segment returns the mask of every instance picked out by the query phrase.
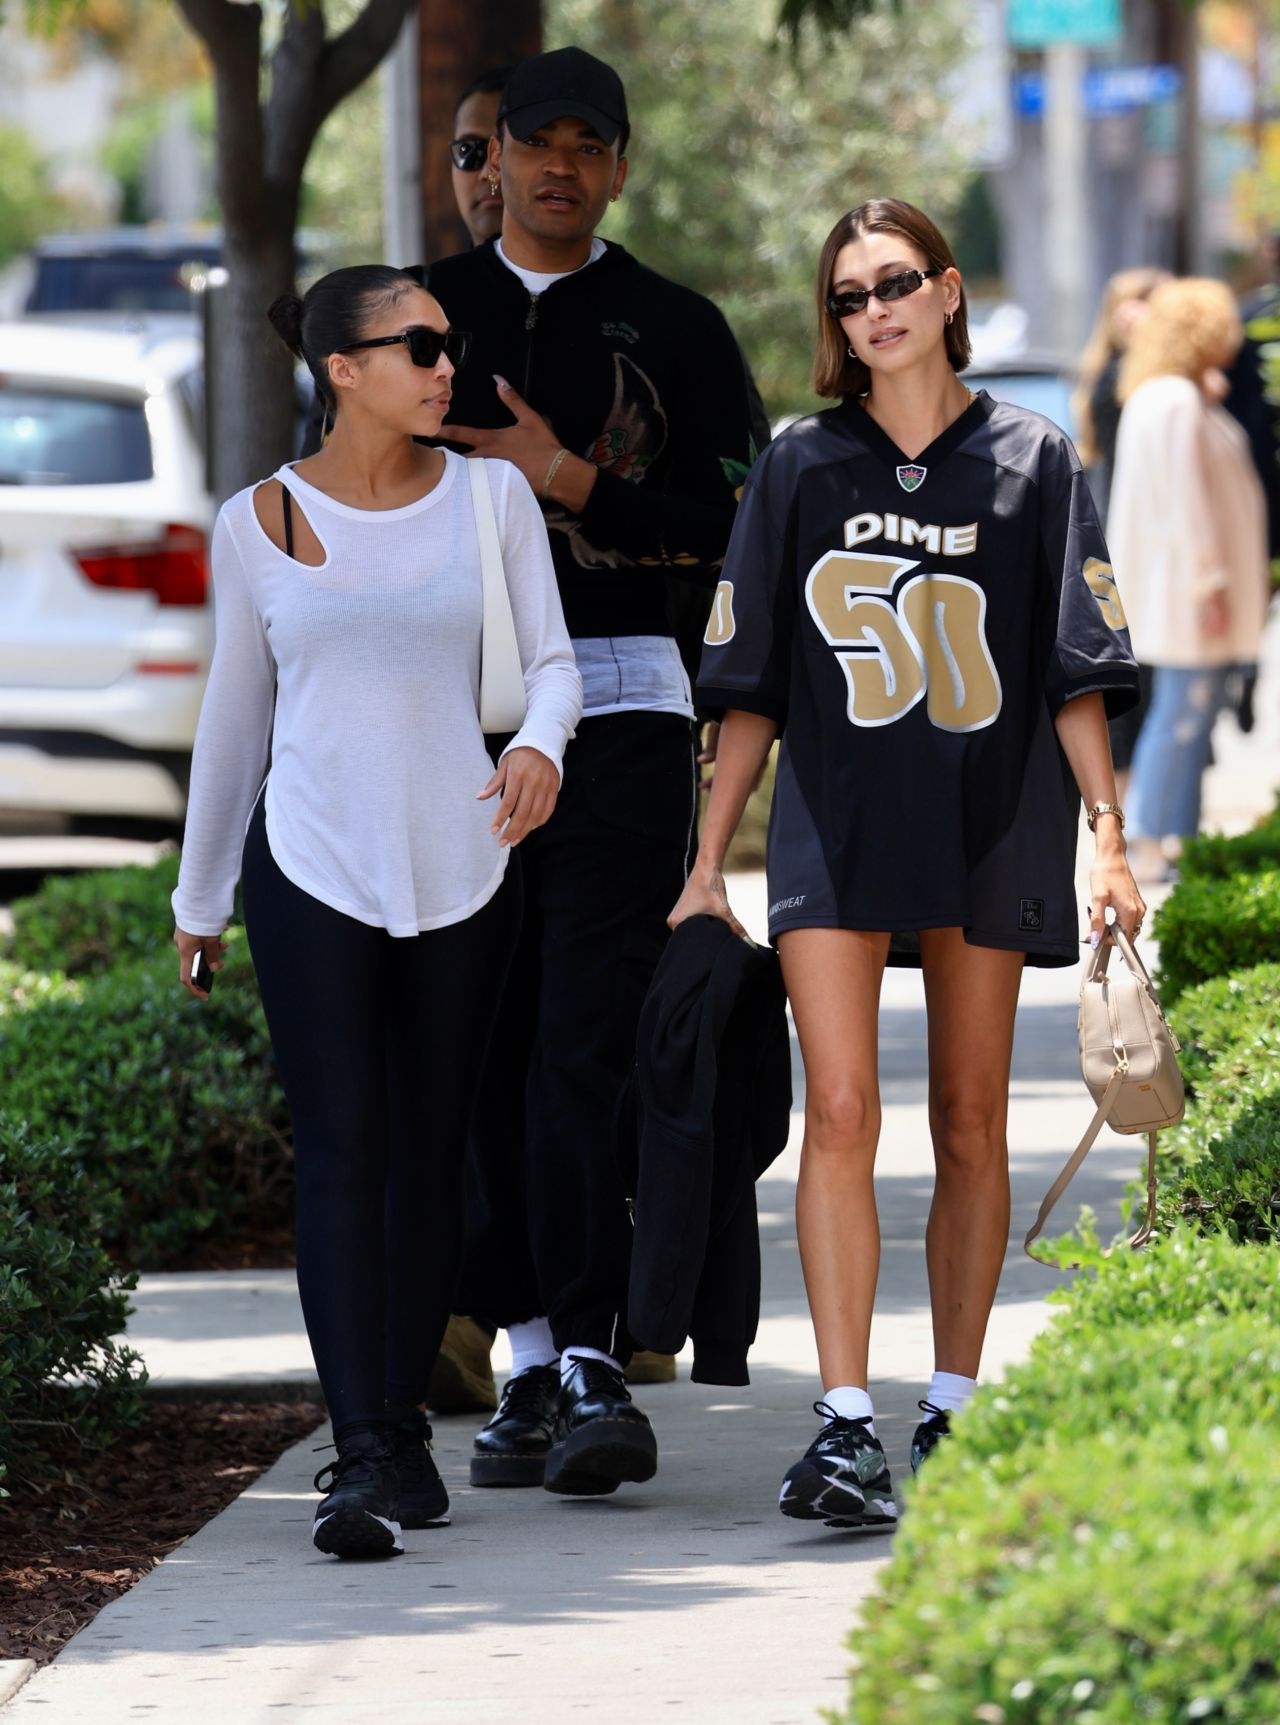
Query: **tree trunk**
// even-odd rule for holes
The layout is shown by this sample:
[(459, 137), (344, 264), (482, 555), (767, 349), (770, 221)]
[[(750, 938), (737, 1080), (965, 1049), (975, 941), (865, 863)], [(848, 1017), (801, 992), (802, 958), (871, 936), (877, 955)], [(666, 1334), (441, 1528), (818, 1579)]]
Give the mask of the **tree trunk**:
[(471, 240), (457, 213), (452, 187), (448, 149), (455, 110), (460, 94), (479, 73), (523, 58), (541, 50), (541, 0), (419, 0), (420, 28), (420, 91), (423, 218), (423, 260), (430, 261), (467, 249)]
[(207, 358), (214, 454), (211, 465), (217, 502), (269, 474), (293, 455), (296, 442), (292, 358), (265, 319), (271, 300), (294, 287), (294, 245), (303, 171), (317, 132), (331, 110), (375, 68), (392, 44), (414, 0), (370, 0), (340, 37), (328, 39), (322, 0), (296, 0), (286, 9), (282, 34), (271, 60), (269, 100), (262, 106), (262, 9), (238, 0), (177, 0), (185, 18), (209, 49), (215, 78), (217, 188), (223, 219), (227, 280), (214, 321), (219, 338)]

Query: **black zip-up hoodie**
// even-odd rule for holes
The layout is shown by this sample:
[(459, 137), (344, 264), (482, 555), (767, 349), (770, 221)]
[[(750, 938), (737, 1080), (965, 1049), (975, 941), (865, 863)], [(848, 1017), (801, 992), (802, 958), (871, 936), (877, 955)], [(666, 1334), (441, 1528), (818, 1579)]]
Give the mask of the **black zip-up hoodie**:
[(564, 447), (601, 469), (581, 517), (551, 503), (546, 515), (566, 621), (571, 636), (669, 635), (665, 571), (710, 587), (726, 548), (741, 486), (754, 455), (745, 368), (740, 351), (724, 318), (709, 300), (643, 266), (619, 245), (608, 244), (604, 256), (534, 297), (498, 256), (492, 241), (429, 267), (427, 285), (455, 327), (473, 332), (468, 364), (455, 376), (449, 422), (493, 429), (513, 422), (495, 390), (494, 374), (501, 374), (550, 424)]

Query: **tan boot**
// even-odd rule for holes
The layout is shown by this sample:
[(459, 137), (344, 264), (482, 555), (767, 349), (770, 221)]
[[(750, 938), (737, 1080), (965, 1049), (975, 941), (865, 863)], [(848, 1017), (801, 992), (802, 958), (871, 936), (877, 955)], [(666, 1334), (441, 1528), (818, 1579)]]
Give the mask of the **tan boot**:
[(489, 1412), (496, 1409), (498, 1400), (490, 1357), (493, 1339), (487, 1330), (470, 1317), (455, 1315), (450, 1317), (427, 1391), (427, 1404), (435, 1413)]
[(626, 1383), (636, 1385), (648, 1385), (675, 1381), (677, 1374), (676, 1359), (674, 1355), (641, 1350), (634, 1353), (624, 1375)]

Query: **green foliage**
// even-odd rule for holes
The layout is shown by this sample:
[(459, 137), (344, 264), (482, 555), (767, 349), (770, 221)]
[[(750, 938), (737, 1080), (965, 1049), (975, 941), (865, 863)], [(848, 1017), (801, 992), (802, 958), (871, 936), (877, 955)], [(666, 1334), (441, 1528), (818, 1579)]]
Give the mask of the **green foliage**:
[(620, 0), (548, 0), (544, 33), (548, 48), (575, 41), (620, 68), (633, 124), (627, 187), (603, 230), (649, 264), (716, 299), (745, 348), (770, 414), (805, 411), (813, 404), (808, 378), (815, 342), (814, 278), (822, 242), (839, 215), (870, 195), (890, 194), (917, 201), (945, 223), (957, 207), (966, 177), (966, 138), (950, 113), (945, 83), (964, 51), (964, 9), (954, 0), (914, 8), (873, 3), (854, 28), (830, 38), (806, 31), (793, 55), (777, 41), (777, 0), (738, 0), (691, 6), (680, 0), (653, 0), (642, 9)]
[[(201, 1004), (179, 990), (172, 951), (107, 972), (77, 988), (63, 987), (0, 1019), (0, 1091), (11, 1114), (28, 1120), (34, 1133), (73, 1141), (99, 1197), (102, 1238), (119, 1260), (140, 1268), (164, 1267), (202, 1236), (226, 1237), (287, 1222), (292, 1212), (292, 1160), (287, 1110), (277, 1081), (255, 981), (243, 939), (233, 939), (212, 1000)], [(123, 948), (146, 945), (123, 914), (115, 922)], [(92, 950), (86, 937), (75, 944), (78, 953)]]
[(1160, 987), (1166, 1007), (1185, 990), (1210, 977), (1221, 976), (1264, 962), (1280, 961), (1280, 866), (1257, 872), (1226, 875), (1192, 874), (1182, 878), (1156, 914), (1152, 931), (1160, 946)]
[(40, 235), (60, 225), (66, 218), (66, 210), (50, 191), (45, 163), (25, 132), (13, 127), (0, 126), (0, 266), (27, 250)]
[(1185, 842), (1179, 863), (1180, 878), (1185, 879), (1194, 876), (1224, 877), (1280, 867), (1280, 803), (1274, 811), (1245, 833), (1228, 837), (1218, 833), (1196, 835)]
[(859, 1660), (846, 1719), (853, 1725), (1057, 1725), (1109, 1725), (1206, 1719), (1261, 1725), (1280, 1716), (1280, 1684), (1272, 1625), (1280, 1579), (1280, 1506), (1273, 1489), (1275, 1447), (1280, 1439), (1280, 1290), (1272, 1251), (1196, 1238), (1185, 1228), (1146, 1253), (1121, 1256), (1069, 1292), (1066, 1310), (1002, 1387), (976, 1398), (912, 1489), (911, 1510), (863, 1627), (850, 1639)]
[(1215, 977), (1184, 993), (1169, 1010), (1169, 1023), (1180, 1043), (1179, 1064), (1191, 1094), (1199, 1093), (1215, 1067), (1221, 1076), (1229, 1075), (1238, 1060), (1251, 1061), (1273, 1057), (1275, 1028), (1280, 1021), (1280, 963), (1260, 964), (1229, 976)]
[(136, 866), (48, 878), (33, 896), (16, 901), (12, 908), (14, 928), (7, 945), (7, 955), (15, 964), (34, 972), (59, 972), (67, 976), (96, 975), (171, 949), (173, 918), (169, 899), (177, 884), (179, 858), (176, 853), (163, 857), (151, 867)]
[(129, 1311), (127, 1295), (136, 1278), (120, 1278), (99, 1243), (100, 1218), (96, 1187), (72, 1147), (32, 1136), (26, 1128), (0, 1116), (0, 1496), (6, 1495), (4, 1481), (37, 1484), (50, 1465), (45, 1446), (53, 1435), (70, 1436), (86, 1451), (105, 1447), (139, 1418), (145, 1377), (137, 1355), (116, 1340)]

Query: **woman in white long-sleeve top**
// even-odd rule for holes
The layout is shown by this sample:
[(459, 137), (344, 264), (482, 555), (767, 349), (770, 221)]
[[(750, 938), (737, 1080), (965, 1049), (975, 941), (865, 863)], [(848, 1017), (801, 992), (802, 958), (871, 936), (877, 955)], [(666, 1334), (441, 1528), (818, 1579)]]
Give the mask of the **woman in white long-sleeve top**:
[(194, 993), (192, 959), (218, 970), (237, 877), (242, 880), (247, 934), (293, 1125), (298, 1189), (298, 1275), (304, 1313), (339, 1452), (313, 1527), (316, 1547), (340, 1555), (388, 1555), (402, 1549), (399, 1529), (446, 1521), (449, 1500), (433, 1464), (421, 1402), (450, 1307), (462, 1243), (462, 1172), (474, 1095), (522, 906), (511, 850), (553, 812), (563, 751), (581, 712), (581, 684), (565, 630), (542, 516), (526, 480), (508, 462), (486, 461), (526, 686), (527, 720), (494, 767), (477, 717), (483, 577), (465, 460), (414, 441), (438, 433), (468, 341), (412, 276), (377, 265), (337, 271), (269, 312), (276, 331), (307, 363), (336, 419), (323, 451), (230, 498), (218, 516), (212, 548), (218, 638), (196, 741), (181, 875), (173, 898), (181, 982)]
[(1208, 763), (1212, 729), (1233, 667), (1256, 661), (1269, 598), (1266, 505), (1244, 431), (1220, 404), (1227, 388), (1223, 371), (1239, 349), (1243, 333), (1233, 297), (1223, 284), (1202, 278), (1165, 283), (1149, 298), (1147, 315), (1134, 334), (1120, 374), (1121, 414), (1108, 522), (1108, 538), (1136, 658), (1155, 669), (1152, 699), (1134, 750), (1130, 802), (1134, 868), (1147, 879), (1164, 871), (1161, 842), (1194, 834), (1199, 827), (1202, 775)]

